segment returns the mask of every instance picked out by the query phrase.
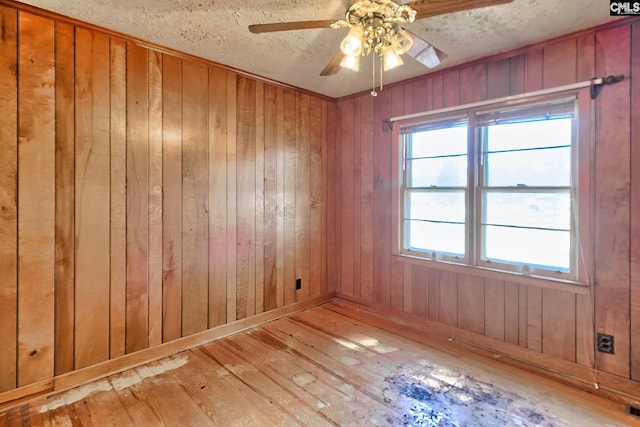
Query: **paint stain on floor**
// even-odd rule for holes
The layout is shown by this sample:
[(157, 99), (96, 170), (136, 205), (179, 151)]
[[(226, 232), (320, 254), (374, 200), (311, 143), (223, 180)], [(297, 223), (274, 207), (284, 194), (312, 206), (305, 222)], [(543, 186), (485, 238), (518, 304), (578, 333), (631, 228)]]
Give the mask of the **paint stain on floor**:
[(403, 415), (402, 424), (411, 426), (440, 427), (484, 426), (488, 427), (501, 426), (534, 426), (551, 427), (570, 426), (565, 420), (560, 419), (545, 409), (536, 408), (536, 402), (530, 398), (508, 390), (496, 385), (476, 380), (471, 376), (434, 365), (418, 366), (399, 365), (393, 374), (384, 379), (388, 386), (384, 391), (385, 401), (396, 407)]

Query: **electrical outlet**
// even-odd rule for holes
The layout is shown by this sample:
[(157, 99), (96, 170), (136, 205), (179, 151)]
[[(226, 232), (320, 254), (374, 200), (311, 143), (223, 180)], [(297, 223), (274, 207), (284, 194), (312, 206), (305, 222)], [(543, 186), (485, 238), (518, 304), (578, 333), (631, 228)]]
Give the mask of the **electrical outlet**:
[(597, 351), (610, 354), (614, 354), (614, 337), (611, 335), (601, 333), (597, 333)]
[(294, 288), (297, 290), (301, 290), (302, 288), (302, 280), (301, 278), (297, 278), (295, 284), (296, 287)]

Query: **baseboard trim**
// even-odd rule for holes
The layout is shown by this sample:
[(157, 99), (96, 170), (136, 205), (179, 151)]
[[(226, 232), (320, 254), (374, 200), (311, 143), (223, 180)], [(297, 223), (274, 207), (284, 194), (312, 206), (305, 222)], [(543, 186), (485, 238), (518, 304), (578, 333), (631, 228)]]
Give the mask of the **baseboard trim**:
[(31, 399), (31, 398), (45, 394), (53, 390), (53, 379), (49, 379), (41, 381), (24, 386), (1, 393), (0, 394), (0, 410), (3, 410), (27, 400)]
[[(556, 380), (593, 394), (599, 395), (618, 402), (626, 403), (633, 402), (640, 403), (640, 386), (638, 382), (600, 371), (596, 373), (599, 389), (594, 387), (594, 371), (589, 367), (567, 361), (551, 358), (545, 355), (527, 349), (408, 313), (400, 312), (380, 305), (337, 293), (335, 299), (327, 307), (348, 316), (355, 311), (359, 319), (364, 319), (372, 325), (422, 343), (443, 346), (455, 344), (463, 346), (465, 350), (542, 376)], [(455, 339), (450, 341), (452, 333)]]
[(229, 335), (267, 323), (328, 302), (335, 298), (335, 292), (322, 296), (316, 297), (287, 306), (279, 308), (244, 319), (236, 321), (153, 347), (84, 368), (43, 381), (14, 389), (0, 394), (0, 410), (5, 410), (27, 402), (32, 399), (63, 391), (160, 359), (206, 344)]

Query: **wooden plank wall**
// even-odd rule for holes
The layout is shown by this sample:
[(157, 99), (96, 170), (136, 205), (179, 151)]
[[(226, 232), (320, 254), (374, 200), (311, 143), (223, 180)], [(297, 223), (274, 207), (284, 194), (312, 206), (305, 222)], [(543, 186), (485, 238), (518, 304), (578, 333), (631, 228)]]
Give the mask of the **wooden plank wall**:
[[(630, 232), (631, 244), (631, 292), (630, 296), (631, 308), (631, 378), (640, 382), (640, 218), (636, 215), (632, 215)], [(631, 90), (631, 165), (640, 165), (640, 79), (632, 79)], [(631, 74), (640, 75), (640, 23), (634, 23), (632, 27), (632, 33)], [(640, 167), (631, 167), (631, 212), (640, 212)]]
[[(0, 307), (0, 392), (8, 391), (211, 328), (331, 292), (329, 265), (336, 263), (335, 256), (327, 260), (327, 246), (336, 243), (332, 230), (335, 213), (334, 177), (336, 102), (259, 80), (202, 61), (155, 51), (101, 31), (0, 5)], [(302, 290), (295, 291), (295, 278), (302, 278)]]
[(374, 100), (367, 94), (342, 98), (338, 103), (339, 125), (340, 205), (337, 218), (342, 265), (340, 269), (340, 294), (395, 310), (412, 314), (530, 350), (534, 354), (590, 366), (594, 364), (594, 330), (615, 335), (615, 355), (596, 353), (598, 369), (622, 378), (640, 380), (640, 272), (640, 223), (635, 213), (640, 206), (640, 153), (639, 82), (628, 78), (616, 85), (604, 88), (593, 109), (594, 120), (580, 120), (581, 132), (592, 137), (580, 142), (591, 147), (593, 153), (580, 159), (581, 173), (591, 173), (595, 187), (581, 188), (581, 197), (591, 199), (592, 209), (584, 215), (591, 231), (583, 242), (582, 252), (595, 264), (589, 276), (591, 288), (554, 287), (542, 282), (497, 279), (473, 272), (458, 273), (430, 264), (392, 255), (392, 150), (392, 134), (381, 121), (386, 118), (512, 95), (584, 81), (596, 76), (640, 73), (640, 24), (632, 20), (625, 23), (597, 29), (558, 39), (523, 50), (429, 74), (403, 83), (387, 86)]

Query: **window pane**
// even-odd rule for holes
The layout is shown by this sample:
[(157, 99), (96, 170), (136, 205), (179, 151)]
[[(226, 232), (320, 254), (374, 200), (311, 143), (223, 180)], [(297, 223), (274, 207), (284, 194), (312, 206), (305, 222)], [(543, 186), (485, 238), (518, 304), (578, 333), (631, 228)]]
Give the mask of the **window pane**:
[(552, 193), (548, 192), (543, 193), (521, 192), (501, 192), (491, 191), (485, 193), (485, 213), (484, 224), (505, 225), (569, 230), (571, 217), (570, 202), (570, 190), (565, 190)]
[(438, 221), (465, 223), (465, 193), (462, 189), (461, 191), (444, 191), (412, 192), (408, 193), (406, 211), (408, 214), (408, 219)]
[(516, 186), (520, 185), (531, 186), (571, 186), (571, 151), (570, 147), (559, 148), (509, 152), (487, 154), (487, 177), (486, 181), (488, 186)]
[(483, 258), (496, 261), (500, 261), (529, 264), (535, 266), (544, 266), (562, 271), (569, 271), (570, 265), (570, 231), (553, 231), (487, 226), (483, 226), (484, 243)]
[(457, 255), (464, 256), (465, 238), (465, 226), (461, 224), (434, 223), (410, 220), (405, 222), (407, 226), (407, 245), (409, 249), (416, 249), (430, 252), (432, 251)]
[(460, 156), (458, 157), (448, 157), (424, 159), (409, 161), (408, 167), (410, 171), (408, 187), (429, 187), (434, 186), (457, 187), (466, 187), (467, 177), (467, 156)]
[(409, 158), (416, 158), (465, 154), (467, 153), (467, 126), (458, 126), (455, 127), (424, 131), (411, 134), (411, 138), (410, 149), (408, 155)]
[(488, 137), (487, 152), (497, 151), (567, 145), (571, 145), (571, 119), (556, 119), (552, 120), (548, 120), (502, 124), (493, 125), (488, 127)]

